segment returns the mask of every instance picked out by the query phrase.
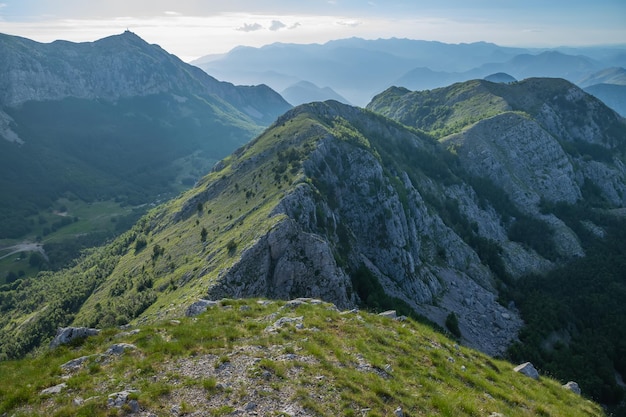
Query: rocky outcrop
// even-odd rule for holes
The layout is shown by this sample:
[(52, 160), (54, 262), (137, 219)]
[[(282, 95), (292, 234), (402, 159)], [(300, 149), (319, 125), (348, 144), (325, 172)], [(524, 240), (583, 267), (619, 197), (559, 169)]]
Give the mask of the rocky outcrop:
[(85, 338), (91, 336), (99, 334), (100, 330), (91, 328), (79, 327), (67, 327), (63, 328), (59, 328), (55, 337), (50, 343), (50, 348), (52, 349), (57, 347), (61, 345), (68, 344), (77, 339)]
[(533, 379), (538, 380), (539, 378), (539, 374), (538, 372), (530, 362), (527, 362), (522, 364), (515, 367), (514, 371), (522, 374)]
[(463, 166), (474, 176), (487, 177), (503, 189), (520, 210), (534, 214), (538, 213), (538, 204), (542, 201), (573, 203), (581, 198), (581, 193), (572, 163), (557, 140), (533, 120), (516, 113), (508, 112), (482, 121), (464, 132), (446, 139), (446, 145), (451, 147), (456, 151)]
[(579, 383), (577, 383), (573, 381), (570, 381), (563, 385), (563, 388), (567, 389), (571, 391), (576, 394), (581, 395), (581, 390), (578, 384)]
[(242, 252), (240, 260), (218, 277), (218, 283), (209, 289), (208, 297), (212, 299), (220, 299), (224, 297), (234, 297), (238, 298), (263, 296), (271, 298), (288, 299), (299, 297), (315, 297), (334, 302), (337, 306), (342, 308), (354, 305), (354, 298), (349, 296), (351, 286), (349, 277), (336, 263), (329, 243), (320, 236), (305, 232), (297, 223), (290, 219), (284, 219), (252, 245)]

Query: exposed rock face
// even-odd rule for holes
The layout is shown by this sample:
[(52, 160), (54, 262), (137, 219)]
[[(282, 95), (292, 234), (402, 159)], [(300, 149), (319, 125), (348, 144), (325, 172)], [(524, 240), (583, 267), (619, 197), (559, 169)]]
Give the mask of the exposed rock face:
[[(605, 182), (601, 187), (606, 199), (619, 205), (625, 193), (624, 166), (621, 160), (602, 161), (580, 155), (563, 145), (567, 141), (587, 150), (581, 141), (608, 151), (618, 145), (619, 135), (603, 135), (598, 123), (605, 108), (562, 80), (554, 82), (552, 98), (502, 94), (508, 102), (498, 104), (499, 112), (446, 139), (443, 146), (456, 153), (464, 179), (441, 180), (446, 171), (422, 166), (428, 158), (443, 158), (441, 148), (420, 136), (357, 109), (330, 101), (299, 107), (277, 121), (281, 126), (308, 112), (327, 128), (316, 131), (315, 147), (302, 161), (302, 175), (272, 212), (272, 216), (285, 216), (270, 232), (245, 249), (236, 265), (222, 272), (216, 285), (209, 290), (209, 298), (256, 296), (291, 298), (298, 296), (320, 297), (346, 309), (361, 301), (355, 287), (366, 275), (374, 276), (387, 295), (401, 300), (417, 311), (442, 325), (451, 311), (459, 317), (459, 328), (465, 343), (491, 354), (501, 354), (523, 324), (516, 310), (499, 303), (494, 264), (486, 261), (484, 250), (475, 246), (477, 241), (495, 248), (507, 274), (515, 278), (530, 273), (543, 273), (556, 264), (526, 244), (510, 239), (512, 220), (498, 205), (481, 197), (468, 177), (487, 179), (508, 196), (520, 216), (527, 216), (551, 231), (551, 244), (560, 260), (585, 256), (576, 234), (559, 217), (542, 209), (542, 204), (575, 204), (582, 199), (585, 182)], [(586, 107), (591, 120), (589, 128), (580, 127), (558, 111), (564, 102)], [(407, 164), (380, 155), (396, 153), (399, 146), (405, 154), (423, 155)], [(432, 204), (455, 207), (464, 220), (454, 219)], [(537, 108), (538, 117), (510, 109)], [(482, 95), (495, 86), (478, 83)], [(472, 228), (470, 232), (453, 223), (463, 221)], [(291, 137), (289, 146), (299, 146), (298, 137)], [(532, 80), (527, 83), (545, 85), (543, 80)], [(218, 190), (217, 183), (206, 188)], [(503, 89), (520, 87), (501, 85)], [(549, 105), (537, 105), (541, 99)]]
[(485, 176), (501, 186), (521, 210), (538, 212), (537, 206), (542, 199), (547, 201), (573, 203), (582, 197), (576, 180), (572, 163), (556, 139), (534, 121), (515, 113), (505, 113), (482, 121), (466, 131), (447, 140), (446, 143), (456, 149), (461, 161), (469, 172), (476, 176)]
[[(358, 302), (350, 275), (363, 267), (379, 281), (387, 294), (402, 300), (414, 309), (442, 325), (450, 311), (455, 311), (459, 317), (461, 331), (467, 344), (493, 354), (501, 353), (516, 334), (522, 323), (516, 311), (509, 310), (498, 303), (493, 276), (474, 250), (430, 208), (419, 189), (446, 193), (465, 202), (466, 210), (480, 220), (487, 233), (497, 235), (506, 242), (506, 234), (496, 213), (485, 215), (471, 189), (454, 185), (441, 189), (436, 184), (414, 184), (407, 173), (398, 172), (398, 183), (393, 184), (380, 160), (370, 151), (326, 134), (303, 162), (304, 175), (315, 182), (300, 181), (280, 202), (272, 212), (272, 216), (287, 216), (268, 233), (243, 251), (240, 260), (218, 277), (217, 283), (208, 290), (208, 298), (264, 296), (277, 298), (318, 297), (334, 303), (341, 308), (350, 308)], [(333, 104), (317, 109), (328, 117), (344, 116), (350, 120), (368, 124), (367, 129), (385, 131), (385, 127), (366, 117), (358, 110)], [(419, 150), (422, 139), (401, 130), (383, 133), (388, 136), (400, 135)], [(536, 263), (531, 255), (521, 247), (517, 247), (517, 252), (524, 263)], [(525, 270), (533, 268), (518, 266)]]
[(354, 298), (349, 297), (348, 290), (351, 286), (349, 278), (343, 270), (336, 265), (329, 243), (319, 236), (303, 231), (299, 225), (289, 218), (277, 225), (250, 248), (243, 251), (240, 261), (218, 278), (218, 285), (211, 287), (208, 294), (210, 298), (217, 299), (225, 297), (253, 297), (264, 296), (272, 298), (289, 299), (299, 296), (320, 298), (333, 301), (339, 307), (347, 307), (354, 304)]
[(95, 335), (99, 334), (100, 330), (96, 329), (81, 327), (67, 327), (58, 329), (57, 334), (50, 344), (50, 348), (55, 348), (61, 345), (71, 343), (73, 340)]

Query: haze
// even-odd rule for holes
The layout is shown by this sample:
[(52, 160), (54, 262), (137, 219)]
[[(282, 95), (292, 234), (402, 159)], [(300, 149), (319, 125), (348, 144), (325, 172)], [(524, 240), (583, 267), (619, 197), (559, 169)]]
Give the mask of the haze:
[(211, 53), (225, 53), (237, 45), (259, 46), (275, 42), (296, 43), (322, 43), (332, 39), (355, 37), (370, 39), (395, 37), (441, 41), (451, 43), (486, 41), (508, 46), (545, 47), (622, 44), (626, 42), (626, 3), (622, 0), (603, 0), (591, 2), (583, 0), (553, 1), (548, 5), (544, 0), (513, 1), (507, 0), (449, 0), (393, 1), (325, 0), (294, 1), (290, 0), (238, 0), (226, 2), (185, 0), (96, 0), (87, 2), (79, 0), (0, 0), (0, 32), (46, 42), (62, 39), (73, 41), (91, 41), (129, 29), (150, 42), (158, 44), (186, 61)]

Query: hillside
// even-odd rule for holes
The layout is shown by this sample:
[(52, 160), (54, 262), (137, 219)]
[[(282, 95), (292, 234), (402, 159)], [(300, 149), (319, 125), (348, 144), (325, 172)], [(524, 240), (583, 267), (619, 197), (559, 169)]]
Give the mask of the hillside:
[(134, 34), (127, 31), (122, 34), (87, 43), (55, 42), (44, 44), (4, 34), (0, 35), (0, 152), (0, 238), (41, 239), (41, 228), (36, 224), (47, 211), (58, 210), (60, 197), (91, 203), (106, 200), (134, 206), (153, 202), (166, 195), (171, 196), (192, 185), (217, 161), (248, 141), (290, 107), (278, 94), (265, 86), (241, 87), (218, 81), (197, 68), (187, 64), (155, 45), (150, 45)]
[[(614, 375), (625, 374), (621, 343), (626, 312), (620, 301), (626, 294), (620, 267), (624, 257), (619, 244), (625, 222), (615, 215), (624, 210), (626, 192), (624, 120), (594, 98), (564, 80), (534, 79), (512, 84), (495, 84), (481, 79), (426, 93), (393, 88), (380, 95), (370, 107), (415, 127), (409, 127), (372, 112), (331, 101), (300, 106), (284, 114), (259, 137), (216, 165), (195, 187), (176, 199), (156, 208), (113, 243), (84, 256), (73, 268), (0, 287), (0, 354), (7, 358), (19, 357), (50, 339), (59, 325), (110, 326), (145, 323), (179, 317), (198, 299), (265, 297), (283, 299), (315, 296), (345, 309), (360, 306), (375, 310), (397, 309), (399, 313), (433, 323), (454, 333), (462, 343), (492, 355), (523, 355), (507, 350), (523, 335), (539, 359), (546, 368), (583, 352), (603, 369), (599, 374), (590, 368), (559, 365), (557, 375), (564, 379), (577, 371), (584, 391), (607, 403), (618, 404), (623, 393)], [(580, 275), (575, 278), (590, 291), (565, 300), (537, 278), (569, 266), (600, 252), (609, 259), (600, 289)], [(609, 305), (613, 319), (604, 321), (603, 353), (590, 352), (589, 333)], [(543, 305), (543, 317), (555, 316), (545, 327), (522, 328), (545, 297), (555, 302)], [(540, 346), (566, 331), (558, 346), (563, 355), (546, 361)], [(567, 303), (592, 300), (584, 316)], [(522, 292), (524, 282), (538, 282), (534, 291)], [(416, 108), (420, 117), (409, 117)]]
[(626, 117), (626, 85), (614, 84), (607, 84), (602, 83), (598, 84), (595, 84), (585, 88), (585, 91), (601, 100), (608, 106), (617, 112), (623, 117)]
[(557, 382), (545, 376), (535, 380), (513, 371), (513, 365), (459, 346), (453, 341), (410, 319), (398, 320), (357, 311), (339, 311), (334, 305), (308, 299), (280, 302), (261, 300), (222, 300), (197, 317), (162, 322), (125, 330), (109, 329), (95, 336), (50, 350), (44, 348), (40, 357), (0, 363), (0, 414), (97, 416), (124, 415), (272, 415), (295, 416), (388, 416), (442, 415), (449, 416), (502, 415), (513, 416), (549, 415), (554, 416), (603, 416), (602, 408), (564, 388)]

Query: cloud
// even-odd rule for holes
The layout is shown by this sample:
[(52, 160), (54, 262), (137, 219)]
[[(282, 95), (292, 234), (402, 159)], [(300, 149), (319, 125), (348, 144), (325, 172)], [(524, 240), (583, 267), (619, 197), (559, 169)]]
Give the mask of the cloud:
[(297, 28), (301, 26), (302, 26), (300, 22), (296, 22), (287, 28), (290, 30), (292, 30)]
[(250, 32), (257, 31), (263, 29), (263, 26), (258, 23), (256, 23), (250, 24), (246, 23), (242, 26), (235, 29), (238, 31), (246, 32)]
[(339, 25), (352, 27), (356, 27), (360, 25), (361, 25), (362, 22), (352, 19), (341, 19), (343, 20), (338, 20), (336, 23)]
[(181, 13), (180, 13), (173, 11), (165, 11), (164, 14), (170, 16), (181, 16)]
[(286, 27), (287, 27), (283, 22), (276, 20), (272, 20), (269, 30), (273, 31), (277, 31)]

